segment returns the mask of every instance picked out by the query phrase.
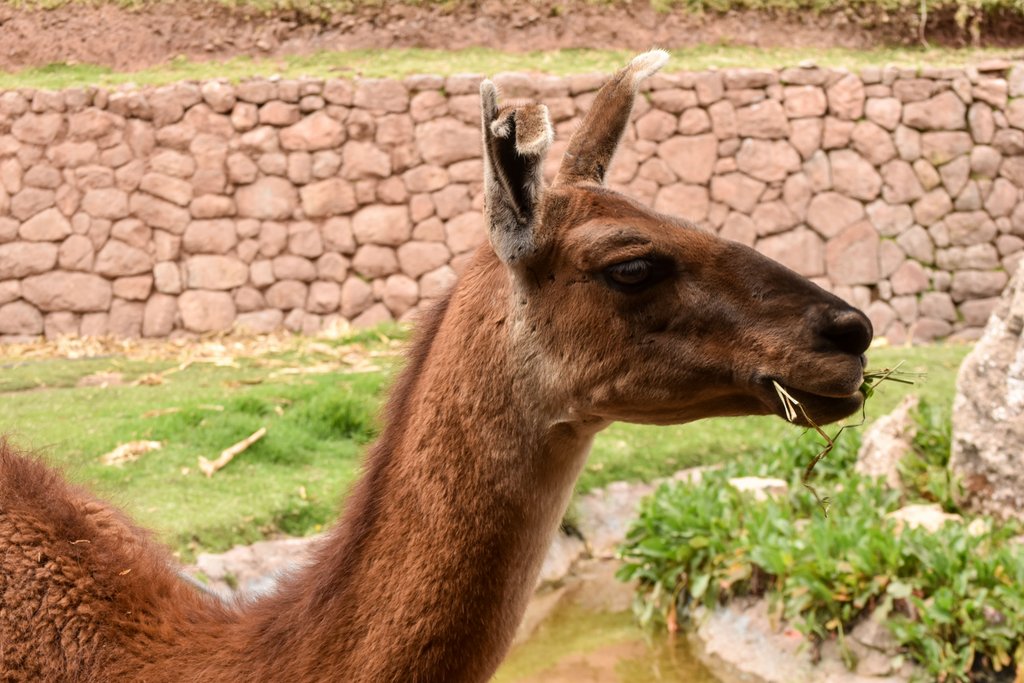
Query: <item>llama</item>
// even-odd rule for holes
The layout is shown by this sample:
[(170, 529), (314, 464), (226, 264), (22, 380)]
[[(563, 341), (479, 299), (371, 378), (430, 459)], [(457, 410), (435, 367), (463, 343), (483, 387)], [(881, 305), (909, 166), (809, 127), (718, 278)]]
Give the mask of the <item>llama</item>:
[(0, 446), (0, 678), (11, 681), (424, 682), (464, 683), (488, 681), (508, 648), (594, 435), (615, 420), (670, 425), (717, 415), (784, 414), (772, 381), (785, 386), (819, 425), (845, 417), (859, 409), (864, 356), (873, 332), (865, 315), (796, 274), (753, 250), (649, 209), (602, 186), (605, 172), (626, 126), (640, 82), (663, 66), (668, 55), (656, 50), (640, 55), (604, 85), (571, 141), (552, 186), (543, 183), (541, 167), (554, 133), (544, 105), (499, 106), (494, 84), (481, 85), (486, 214), (489, 237), (448, 297), (425, 315), (387, 406), (384, 432), (368, 453), (366, 470), (339, 521), (308, 567), (282, 580), (276, 592), (250, 603), (225, 605), (180, 580), (166, 551), (117, 511), (8, 445)]

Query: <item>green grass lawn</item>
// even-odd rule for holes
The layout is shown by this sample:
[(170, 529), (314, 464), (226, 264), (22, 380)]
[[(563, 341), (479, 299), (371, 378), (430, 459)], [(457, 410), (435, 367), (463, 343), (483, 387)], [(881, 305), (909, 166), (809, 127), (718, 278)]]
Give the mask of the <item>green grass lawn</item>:
[[(0, 90), (22, 88), (62, 89), (85, 86), (115, 86), (123, 84), (156, 85), (186, 80), (225, 78), (237, 81), (249, 77), (277, 74), (288, 79), (305, 76), (319, 78), (383, 77), (394, 78), (417, 74), (451, 75), (457, 73), (493, 74), (510, 71), (541, 72), (556, 75), (595, 72), (610, 73), (620, 68), (634, 53), (629, 51), (571, 49), (547, 51), (511, 52), (485, 48), (468, 48), (460, 50), (402, 49), (341, 51), (260, 59), (238, 57), (223, 61), (197, 61), (181, 58), (159, 66), (135, 72), (117, 72), (107, 67), (85, 64), (73, 65), (55, 64), (0, 74)], [(953, 66), (1007, 54), (1007, 50), (989, 49), (914, 48), (828, 49), (802, 48), (758, 48), (722, 45), (705, 45), (697, 47), (674, 50), (666, 72), (731, 67), (775, 67), (792, 66), (808, 60), (820, 65), (856, 69), (866, 66), (881, 66), (892, 63), (910, 66)]]
[[(315, 531), (336, 514), (339, 498), (357, 476), (363, 447), (377, 431), (376, 412), (394, 365), (392, 357), (381, 358), (379, 371), (347, 372), (338, 357), (352, 352), (359, 358), (385, 349), (379, 341), (367, 347), (349, 342), (344, 344), (323, 343), (321, 354), (297, 344), (284, 352), (193, 363), (181, 371), (166, 375), (163, 384), (132, 384), (142, 376), (178, 367), (177, 360), (130, 360), (115, 356), (77, 360), (60, 359), (0, 360), (0, 430), (66, 468), (69, 476), (122, 506), (187, 557), (198, 549), (222, 549), (275, 532), (303, 534)], [(268, 435), (209, 480), (197, 470), (198, 456), (210, 458), (266, 425)], [(164, 447), (120, 468), (101, 464), (98, 458), (123, 442), (145, 439), (163, 441)], [(110, 386), (76, 386), (82, 378), (98, 372), (122, 372), (124, 383)]]
[[(391, 340), (405, 333), (389, 327), (384, 337), (374, 333), (335, 342), (296, 341), (266, 352), (230, 355), (197, 361), (179, 371), (180, 358), (114, 354), (84, 359), (11, 357), (0, 350), (0, 431), (66, 468), (69, 477), (128, 510), (141, 523), (153, 529), (187, 559), (199, 550), (220, 550), (274, 533), (309, 534), (335, 518), (344, 496), (358, 476), (363, 450), (379, 428), (375, 416), (398, 365)], [(648, 480), (689, 466), (719, 462), (799, 436), (803, 431), (773, 417), (705, 421), (677, 427), (651, 427), (617, 424), (599, 435), (578, 487), (581, 492), (618, 480)], [(927, 372), (929, 376), (914, 387), (888, 383), (868, 404), (868, 421), (887, 412), (910, 390), (949, 411), (956, 369), (969, 347), (957, 346), (876, 349), (870, 353), (873, 367), (887, 367), (903, 359), (905, 370)], [(215, 458), (221, 451), (262, 427), (268, 427), (267, 436), (210, 479), (198, 472), (197, 457)], [(162, 441), (164, 447), (120, 468), (101, 464), (99, 457), (123, 442), (142, 439)], [(105, 386), (78, 386), (82, 378), (100, 372), (120, 372), (124, 383)], [(163, 383), (135, 382), (165, 371)]]

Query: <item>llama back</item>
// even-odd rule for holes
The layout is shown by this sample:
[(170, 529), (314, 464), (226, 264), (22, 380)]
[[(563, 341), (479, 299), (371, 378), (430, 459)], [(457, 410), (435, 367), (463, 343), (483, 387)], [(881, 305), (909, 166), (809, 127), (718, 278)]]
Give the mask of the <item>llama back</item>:
[(64, 481), (60, 474), (29, 455), (18, 453), (6, 440), (0, 440), (0, 680), (51, 681), (126, 680), (181, 639), (186, 623), (206, 622), (220, 610), (181, 582), (174, 573), (169, 555), (116, 509)]

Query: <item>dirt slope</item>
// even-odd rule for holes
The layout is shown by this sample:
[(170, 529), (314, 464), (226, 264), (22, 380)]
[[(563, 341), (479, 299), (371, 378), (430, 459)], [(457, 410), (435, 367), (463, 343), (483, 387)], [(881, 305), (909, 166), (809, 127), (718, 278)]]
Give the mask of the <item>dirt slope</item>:
[(658, 13), (643, 1), (611, 7), (578, 0), (469, 0), (452, 6), (391, 4), (315, 22), (293, 14), (265, 16), (198, 2), (169, 2), (130, 12), (111, 5), (76, 4), (49, 11), (24, 11), (0, 3), (0, 69), (64, 62), (101, 64), (123, 71), (159, 64), (180, 55), (195, 58), (221, 58), (239, 55), (268, 56), (324, 50), (401, 47), (452, 48), (491, 46), (516, 51), (561, 48), (613, 48), (639, 50), (656, 45), (671, 48), (722, 42), (760, 46), (863, 47), (900, 38), (890, 33), (869, 30), (853, 25), (844, 16), (774, 18), (766, 14), (740, 13), (699, 17), (678, 12)]

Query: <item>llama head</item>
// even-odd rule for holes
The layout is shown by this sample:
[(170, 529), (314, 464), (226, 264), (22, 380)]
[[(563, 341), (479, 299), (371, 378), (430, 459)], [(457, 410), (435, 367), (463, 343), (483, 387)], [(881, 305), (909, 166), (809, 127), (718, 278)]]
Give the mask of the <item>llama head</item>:
[(629, 119), (640, 82), (663, 66), (669, 55), (659, 49), (638, 56), (600, 88), (592, 107), (571, 139), (553, 184), (545, 188), (541, 170), (554, 133), (544, 105), (499, 106), (497, 88), (487, 80), (481, 85), (486, 217), (490, 243), (512, 282), (513, 343), (543, 364), (550, 389), (575, 413), (605, 420), (666, 424), (719, 415), (786, 413), (774, 384), (783, 385), (815, 423), (831, 422), (859, 409), (864, 355), (872, 336), (870, 321), (860, 312), (799, 275), (743, 245), (717, 237), (679, 217), (663, 215), (603, 186), (604, 178)]

